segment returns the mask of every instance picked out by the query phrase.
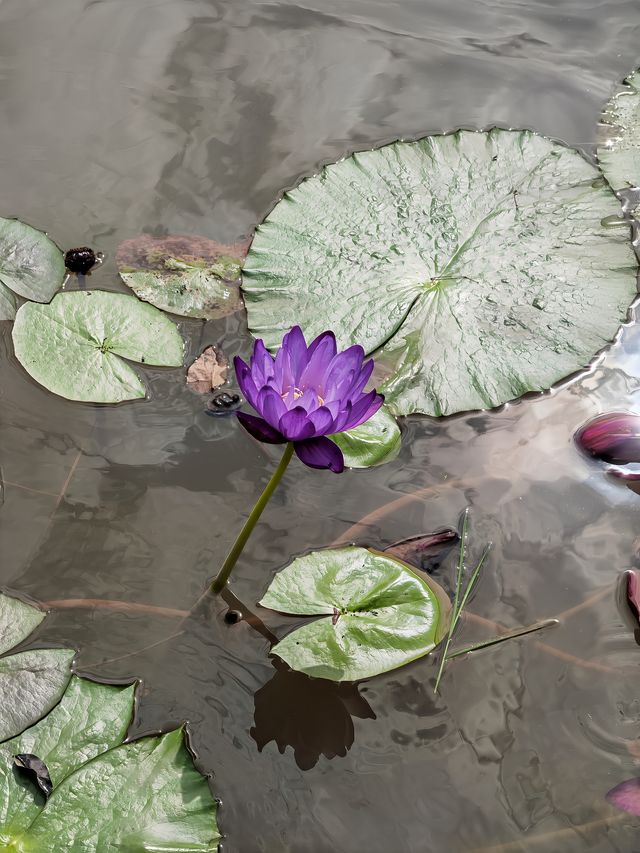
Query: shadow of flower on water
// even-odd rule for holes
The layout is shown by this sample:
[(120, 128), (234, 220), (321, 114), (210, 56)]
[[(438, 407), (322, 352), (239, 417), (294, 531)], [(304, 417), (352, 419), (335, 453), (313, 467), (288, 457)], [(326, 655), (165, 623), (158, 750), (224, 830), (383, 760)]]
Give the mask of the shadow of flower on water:
[(260, 750), (273, 740), (283, 755), (287, 746), (292, 747), (296, 763), (301, 770), (308, 770), (314, 767), (322, 754), (326, 758), (345, 757), (354, 742), (355, 732), (352, 718), (375, 719), (375, 714), (366, 700), (360, 695), (357, 684), (336, 682), (312, 678), (292, 670), (278, 661), (273, 661), (276, 671), (272, 679), (255, 693), (254, 725), (249, 732)]

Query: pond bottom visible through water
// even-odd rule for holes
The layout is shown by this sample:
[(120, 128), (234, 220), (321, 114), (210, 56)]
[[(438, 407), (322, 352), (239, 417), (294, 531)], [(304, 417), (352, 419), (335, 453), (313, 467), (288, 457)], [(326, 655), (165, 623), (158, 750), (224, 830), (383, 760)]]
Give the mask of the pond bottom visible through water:
[[(229, 601), (245, 618), (227, 621), (228, 601), (211, 607), (206, 618), (184, 619), (217, 569), (279, 459), (280, 449), (256, 445), (230, 416), (210, 417), (177, 373), (143, 368), (150, 399), (108, 408), (70, 402), (35, 385), (14, 358), (10, 326), (0, 328), (0, 463), (4, 487), (0, 518), (0, 584), (54, 607), (32, 642), (75, 646), (78, 672), (109, 681), (142, 680), (132, 737), (188, 722), (198, 767), (212, 776), (226, 853), (525, 853), (529, 851), (627, 853), (638, 851), (640, 819), (616, 810), (604, 800), (607, 790), (640, 773), (640, 699), (636, 685), (640, 651), (618, 608), (616, 584), (620, 571), (640, 565), (640, 495), (579, 454), (571, 438), (576, 428), (603, 410), (640, 410), (640, 329), (632, 322), (593, 370), (554, 391), (500, 408), (442, 419), (406, 417), (400, 456), (379, 468), (334, 475), (292, 463), (238, 564)], [(137, 235), (200, 234), (229, 245), (252, 233), (285, 186), (356, 149), (458, 127), (527, 127), (592, 153), (598, 117), (616, 82), (637, 65), (640, 30), (636, 1), (448, 0), (282, 2), (197, 0), (132, 3), (125, 0), (1, 0), (0, 9), (1, 210), (48, 231), (63, 248), (86, 245), (105, 253), (105, 262), (87, 281), (92, 287), (125, 291), (113, 261), (120, 243)], [(455, 527), (465, 506), (471, 509), (471, 558), (492, 540), (493, 550), (454, 645), (460, 646), (554, 616), (560, 625), (450, 663), (435, 695), (436, 655), (356, 685), (309, 681), (269, 657), (270, 643), (292, 629), (294, 620), (256, 607), (277, 569), (308, 550), (349, 541), (381, 548), (414, 535)], [(246, 358), (252, 344), (242, 312), (214, 322), (179, 320), (190, 363), (209, 343)], [(452, 592), (456, 549), (430, 567), (436, 580)]]

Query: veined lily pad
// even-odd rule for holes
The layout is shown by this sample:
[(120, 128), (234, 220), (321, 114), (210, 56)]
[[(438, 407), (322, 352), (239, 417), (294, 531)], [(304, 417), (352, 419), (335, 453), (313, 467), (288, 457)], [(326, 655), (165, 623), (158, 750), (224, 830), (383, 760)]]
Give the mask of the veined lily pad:
[(62, 252), (46, 234), (16, 219), (8, 219), (0, 218), (0, 283), (27, 299), (38, 302), (48, 302), (60, 287), (65, 274), (65, 266)]
[(16, 300), (14, 295), (5, 285), (0, 282), (0, 321), (5, 320), (13, 320), (15, 317), (17, 306)]
[[(55, 706), (63, 694), (71, 676), (71, 662), (76, 652), (66, 649), (35, 649), (0, 658), (0, 741), (14, 736), (35, 723)], [(0, 593), (0, 654), (4, 654), (27, 638), (46, 616), (43, 612), (14, 598)]]
[(174, 323), (161, 312), (129, 295), (103, 291), (73, 291), (59, 294), (47, 305), (25, 304), (18, 310), (13, 330), (14, 347), (17, 358), (31, 376), (51, 391), (68, 399), (102, 403), (114, 403), (145, 396), (145, 388), (135, 371), (121, 357), (146, 365), (175, 367), (183, 365), (183, 341)]
[[(216, 808), (206, 780), (196, 770), (180, 729), (159, 737), (144, 738), (125, 745), (121, 743), (132, 716), (133, 688), (122, 689), (93, 683), (74, 677), (60, 705), (35, 727), (0, 747), (0, 845), (19, 852), (57, 850), (101, 853), (107, 849), (135, 851), (182, 851), (186, 853), (214, 853), (218, 848), (219, 833), (216, 822)], [(24, 753), (40, 758), (50, 773), (53, 791), (47, 802), (19, 781), (13, 770), (13, 755)]]
[(383, 406), (370, 420), (351, 430), (333, 435), (329, 438), (339, 446), (343, 453), (345, 465), (352, 468), (367, 468), (390, 461), (398, 455), (401, 447), (401, 434), (400, 429), (395, 419)]
[(217, 319), (233, 313), (242, 307), (239, 287), (242, 266), (247, 249), (247, 242), (230, 245), (220, 244), (203, 237), (173, 236), (158, 238), (143, 236), (125, 241), (119, 247), (116, 259), (120, 274), (125, 283), (142, 299), (165, 311), (189, 317), (208, 319)]
[(243, 287), (251, 331), (275, 348), (285, 330), (299, 322), (308, 339), (331, 327), (341, 347), (360, 342), (387, 372), (380, 388), (392, 413), (445, 415), (465, 410), (494, 407), (530, 391), (541, 391), (587, 364), (614, 336), (636, 294), (636, 262), (627, 230), (607, 228), (603, 220), (620, 214), (619, 201), (581, 154), (530, 132), (495, 130), (484, 133), (462, 131), (359, 153), (330, 166), (286, 194), (257, 231), (243, 270)]
[(397, 668), (430, 652), (446, 633), (447, 621), (439, 591), (405, 564), (387, 555), (360, 547), (348, 547), (313, 552), (297, 559), (277, 574), (261, 602), (263, 606), (292, 615), (325, 617), (308, 623), (293, 631), (271, 649), (294, 669), (312, 676), (335, 681), (355, 681)]
[(640, 186), (640, 70), (630, 75), (625, 82), (622, 89), (608, 103), (603, 113), (600, 132), (600, 143), (597, 150), (598, 159), (603, 172), (615, 190), (629, 189)]

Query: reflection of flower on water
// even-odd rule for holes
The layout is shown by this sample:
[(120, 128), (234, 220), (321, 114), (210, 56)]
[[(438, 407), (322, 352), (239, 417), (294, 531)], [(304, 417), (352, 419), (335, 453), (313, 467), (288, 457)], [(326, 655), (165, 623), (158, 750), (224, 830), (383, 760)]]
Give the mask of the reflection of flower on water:
[(302, 771), (313, 768), (322, 754), (328, 759), (345, 756), (353, 744), (355, 735), (352, 717), (363, 719), (375, 719), (375, 714), (366, 700), (360, 695), (357, 684), (332, 682), (322, 679), (315, 679), (289, 669), (279, 662), (273, 662), (277, 670), (271, 680), (255, 693), (254, 725), (250, 732), (260, 751), (273, 739), (282, 755), (288, 745), (292, 747), (297, 765)]

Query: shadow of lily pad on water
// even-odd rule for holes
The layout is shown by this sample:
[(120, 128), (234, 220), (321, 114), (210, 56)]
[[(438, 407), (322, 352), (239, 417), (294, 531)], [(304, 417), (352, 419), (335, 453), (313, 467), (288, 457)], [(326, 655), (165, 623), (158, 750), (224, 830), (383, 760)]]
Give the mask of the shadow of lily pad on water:
[(124, 241), (117, 250), (116, 261), (121, 278), (140, 298), (163, 310), (183, 316), (204, 319), (218, 319), (242, 309), (240, 286), (241, 271), (249, 244), (249, 239), (226, 245), (201, 236), (171, 235), (159, 237), (144, 234), (138, 237)]

